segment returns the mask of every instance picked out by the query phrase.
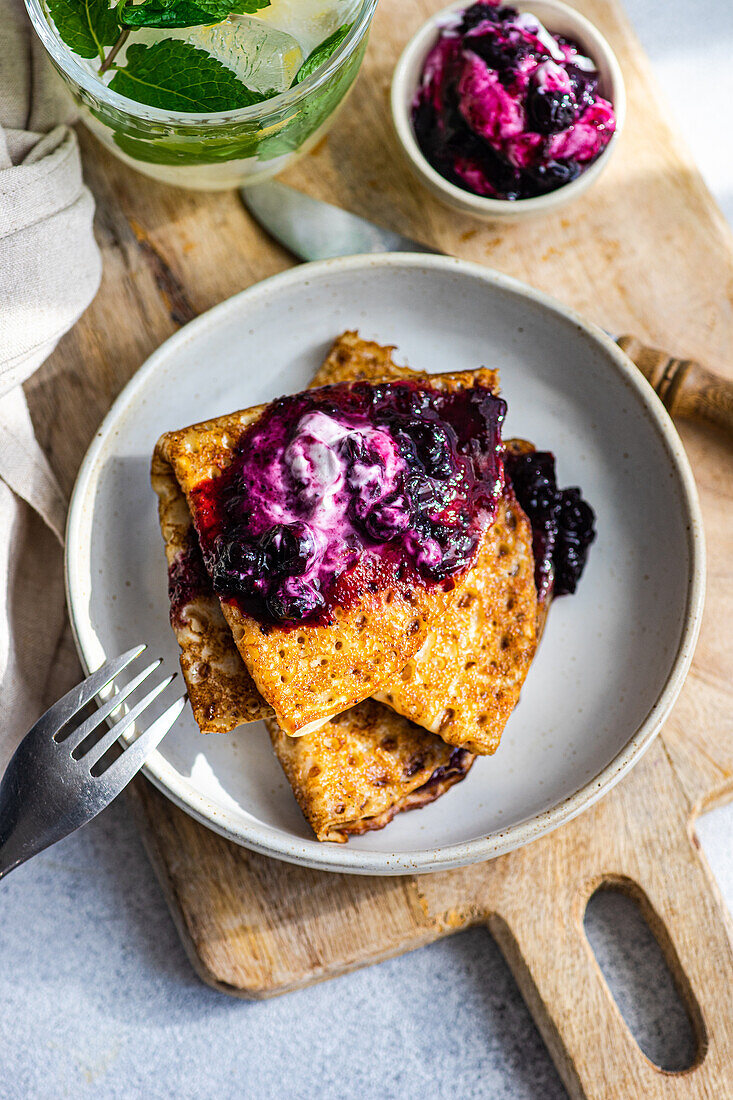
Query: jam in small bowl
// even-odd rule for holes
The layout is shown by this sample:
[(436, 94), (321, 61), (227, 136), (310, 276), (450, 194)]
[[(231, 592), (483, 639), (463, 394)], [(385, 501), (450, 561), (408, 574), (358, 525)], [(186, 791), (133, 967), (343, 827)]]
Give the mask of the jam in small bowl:
[(529, 0), (515, 4), (489, 0), (468, 4), (463, 0), (435, 16), (410, 40), (396, 67), (392, 87), (392, 114), (397, 136), (415, 173), (434, 194), (458, 209), (489, 219), (514, 219), (550, 210), (578, 195), (600, 175), (616, 145), (625, 115), (625, 93), (619, 65), (606, 40), (586, 19), (557, 0)]

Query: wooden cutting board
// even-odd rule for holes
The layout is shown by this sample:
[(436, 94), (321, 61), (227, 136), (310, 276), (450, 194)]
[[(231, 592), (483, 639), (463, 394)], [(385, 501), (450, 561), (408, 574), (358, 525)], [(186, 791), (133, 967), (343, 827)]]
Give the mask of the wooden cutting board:
[[(733, 726), (730, 688), (733, 537), (731, 456), (721, 439), (681, 425), (700, 491), (710, 549), (707, 609), (693, 670), (664, 732), (631, 774), (585, 815), (524, 849), (483, 865), (417, 878), (360, 878), (304, 870), (249, 853), (198, 825), (141, 779), (132, 796), (142, 833), (193, 965), (205, 981), (235, 995), (265, 998), (410, 949), (476, 923), (487, 923), (506, 956), (572, 1097), (733, 1097), (733, 956), (726, 912), (692, 833), (694, 815), (733, 794)], [(416, 185), (402, 164), (388, 125), (388, 88), (392, 67), (406, 38), (442, 0), (381, 0), (362, 76), (329, 138), (288, 176), (288, 182), (444, 250), (497, 268), (543, 288), (613, 332), (628, 332), (729, 374), (733, 342), (733, 241), (723, 218), (670, 125), (669, 110), (658, 100), (649, 65), (615, 0), (585, 0), (577, 5), (598, 24), (617, 50), (629, 89), (628, 123), (613, 164), (589, 194), (551, 218), (513, 227), (490, 227), (451, 213)], [(104, 257), (104, 282), (94, 304), (27, 388), (37, 430), (64, 487), (70, 490), (83, 453), (114, 397), (149, 354), (181, 324), (241, 289), (293, 262), (252, 224), (235, 193), (195, 194), (157, 185), (110, 158), (85, 131), (80, 133), (88, 179), (97, 199), (97, 230)], [(671, 964), (699, 1037), (698, 1063), (685, 1074), (663, 1074), (640, 1053), (609, 992), (582, 929), (587, 899), (603, 884), (619, 886), (639, 900)]]

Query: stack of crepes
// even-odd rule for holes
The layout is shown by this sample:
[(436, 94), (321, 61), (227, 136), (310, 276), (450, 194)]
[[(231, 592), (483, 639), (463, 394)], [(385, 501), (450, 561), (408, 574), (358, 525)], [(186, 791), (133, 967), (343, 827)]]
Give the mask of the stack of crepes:
[[(353, 835), (384, 827), (398, 812), (427, 805), (465, 777), (477, 756), (495, 753), (535, 653), (545, 600), (538, 600), (530, 523), (507, 484), (497, 500), (492, 524), (485, 526), (470, 566), (446, 586), (416, 586), (410, 591), (364, 590), (355, 605), (337, 611), (331, 622), (263, 626), (231, 599), (217, 597), (197, 541), (205, 521), (195, 489), (228, 467), (241, 436), (264, 414), (262, 406), (163, 435), (156, 447), (151, 468), (168, 562), (172, 625), (181, 649), (181, 664), (194, 716), (202, 732), (226, 733), (243, 723), (265, 720), (276, 753), (303, 812), (319, 840), (343, 842)], [(449, 391), (479, 385), (497, 392), (498, 375), (485, 369), (459, 374), (426, 375), (394, 365), (392, 350), (363, 340), (349, 331), (338, 339), (311, 385), (395, 382), (406, 379)]]

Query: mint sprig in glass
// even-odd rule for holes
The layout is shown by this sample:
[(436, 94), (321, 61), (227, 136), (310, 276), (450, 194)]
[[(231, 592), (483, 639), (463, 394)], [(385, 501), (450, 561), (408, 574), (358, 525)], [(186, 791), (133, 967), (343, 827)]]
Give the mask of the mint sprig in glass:
[(320, 139), (355, 78), (363, 53), (376, 0), (120, 0), (25, 0), (32, 20), (52, 59), (79, 102), (85, 122), (110, 149), (148, 175), (187, 187), (218, 188), (248, 183), (275, 174)]

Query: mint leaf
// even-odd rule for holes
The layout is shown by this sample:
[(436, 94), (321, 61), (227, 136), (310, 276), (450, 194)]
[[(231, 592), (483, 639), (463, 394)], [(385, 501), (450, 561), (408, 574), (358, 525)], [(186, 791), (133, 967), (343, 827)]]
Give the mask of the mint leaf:
[(207, 10), (190, 0), (178, 0), (174, 4), (167, 0), (146, 0), (142, 3), (134, 4), (121, 0), (117, 7), (117, 14), (120, 24), (125, 27), (179, 28), (206, 25), (222, 21), (229, 15), (231, 6), (228, 1), (219, 5), (219, 11)]
[(354, 23), (342, 25), (310, 53), (298, 71), (293, 81), (294, 85), (301, 82), (319, 68), (328, 60), (346, 38)]
[[(227, 14), (253, 14), (270, 6), (271, 0), (233, 0), (228, 6)], [(216, 7), (220, 6), (219, 0), (199, 0), (200, 6), (205, 10), (211, 10)]]
[(178, 39), (168, 39), (149, 46), (135, 44), (128, 47), (125, 66), (117, 70), (109, 86), (115, 91), (133, 100), (166, 110), (193, 112), (209, 112), (233, 110), (259, 103), (270, 97), (247, 88), (232, 71), (204, 51)]
[(115, 12), (109, 5), (108, 0), (48, 0), (48, 10), (60, 36), (73, 52), (84, 58), (98, 57), (104, 60), (104, 47), (114, 44), (119, 35), (119, 28)]
[(135, 3), (131, 0), (122, 0), (117, 6), (117, 16), (121, 25), (127, 27), (177, 28), (218, 23), (224, 20), (231, 14), (251, 13), (269, 6), (270, 0), (145, 0), (141, 3)]

